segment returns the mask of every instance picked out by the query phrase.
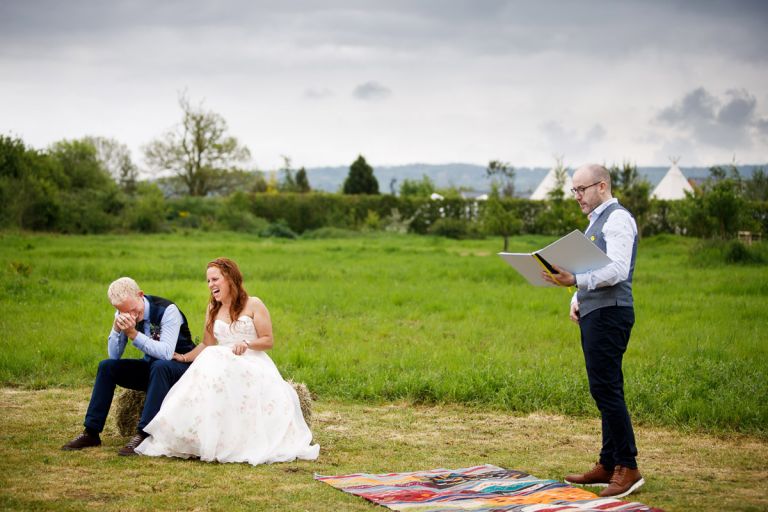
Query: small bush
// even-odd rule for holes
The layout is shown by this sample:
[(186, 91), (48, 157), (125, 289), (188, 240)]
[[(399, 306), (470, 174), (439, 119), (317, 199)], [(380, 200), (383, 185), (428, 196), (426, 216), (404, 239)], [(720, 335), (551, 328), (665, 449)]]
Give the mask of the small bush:
[(768, 250), (764, 244), (760, 243), (748, 246), (737, 240), (724, 241), (720, 240), (707, 240), (695, 245), (692, 249), (690, 257), (693, 263), (700, 266), (716, 266), (724, 263), (729, 264), (758, 265), (768, 263)]
[(165, 228), (166, 210), (166, 205), (162, 192), (155, 184), (147, 183), (138, 183), (137, 192), (130, 205), (124, 218), (128, 229), (146, 233), (159, 232)]
[(200, 228), (202, 224), (201, 218), (197, 215), (186, 210), (178, 211), (178, 215), (176, 219), (173, 219), (175, 224), (182, 228), (189, 228), (193, 229)]
[(219, 220), (224, 228), (232, 231), (256, 234), (265, 231), (269, 226), (269, 222), (262, 218), (257, 217), (248, 211), (244, 210), (226, 209), (220, 213)]
[(183, 196), (185, 197), (171, 198), (166, 200), (167, 213), (167, 220), (175, 226), (183, 228), (204, 228), (213, 225), (222, 207), (222, 202), (221, 198), (215, 197), (201, 197)]
[(271, 237), (278, 238), (295, 239), (299, 236), (289, 227), (285, 221), (277, 221), (279, 222), (272, 223), (258, 234), (262, 237)]
[(385, 217), (382, 221), (384, 231), (403, 234), (409, 231), (413, 218), (405, 218), (400, 212), (398, 208), (393, 208), (389, 216)]
[(369, 231), (375, 231), (381, 229), (381, 219), (380, 215), (376, 212), (372, 210), (368, 210), (365, 218), (363, 222), (363, 229)]
[(253, 214), (250, 210), (250, 204), (247, 196), (241, 192), (236, 192), (229, 196), (226, 200), (222, 202), (217, 213), (217, 219), (224, 228), (232, 231), (250, 233), (260, 233), (267, 229), (269, 225), (268, 221)]
[(737, 240), (731, 240), (726, 245), (724, 249), (724, 257), (726, 262), (731, 263), (758, 264), (765, 263), (766, 259), (761, 245), (748, 246)]
[(11, 261), (9, 265), (11, 270), (14, 274), (22, 276), (27, 277), (31, 274), (32, 270), (31, 264), (23, 262), (15, 261)]
[(360, 236), (360, 233), (352, 230), (333, 227), (326, 227), (304, 232), (302, 235), (302, 239), (325, 239), (350, 238)]
[(428, 233), (434, 235), (443, 236), (448, 238), (457, 239), (477, 238), (480, 236), (476, 225), (465, 220), (452, 218), (440, 218), (428, 228)]

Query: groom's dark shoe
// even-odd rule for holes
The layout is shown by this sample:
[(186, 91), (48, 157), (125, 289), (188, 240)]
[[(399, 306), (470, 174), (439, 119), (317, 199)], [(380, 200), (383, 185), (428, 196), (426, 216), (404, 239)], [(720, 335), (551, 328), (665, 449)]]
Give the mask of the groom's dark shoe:
[(98, 435), (93, 435), (85, 431), (74, 439), (60, 448), (66, 451), (80, 450), (84, 448), (101, 446), (101, 441)]
[(118, 451), (118, 455), (124, 456), (128, 456), (139, 455), (135, 452), (135, 448), (139, 446), (146, 437), (149, 437), (145, 434), (141, 433), (137, 433), (136, 435), (132, 437), (126, 445)]

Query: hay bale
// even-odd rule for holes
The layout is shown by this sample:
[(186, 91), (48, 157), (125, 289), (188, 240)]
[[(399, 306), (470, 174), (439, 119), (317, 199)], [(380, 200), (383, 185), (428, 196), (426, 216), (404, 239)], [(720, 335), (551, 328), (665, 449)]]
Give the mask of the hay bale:
[(124, 389), (122, 393), (118, 396), (115, 409), (115, 420), (120, 436), (127, 437), (135, 435), (137, 427), (143, 409), (146, 392), (129, 389)]
[[(144, 402), (146, 396), (145, 392), (128, 389), (124, 389), (117, 399), (115, 411), (115, 421), (120, 435), (124, 437), (129, 437), (135, 434), (140, 417), (143, 410)], [(296, 392), (299, 399), (302, 414), (308, 426), (311, 425), (313, 396), (305, 384), (287, 380)]]
[(291, 380), (286, 381), (291, 385), (298, 395), (301, 411), (307, 425), (310, 426), (312, 417), (312, 405), (313, 399), (311, 393), (308, 388), (304, 383), (298, 383)]

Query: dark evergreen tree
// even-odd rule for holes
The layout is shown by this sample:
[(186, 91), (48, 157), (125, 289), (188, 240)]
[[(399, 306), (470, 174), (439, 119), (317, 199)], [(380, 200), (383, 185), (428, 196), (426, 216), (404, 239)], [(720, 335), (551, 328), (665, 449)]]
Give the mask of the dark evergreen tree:
[(350, 171), (343, 185), (343, 194), (379, 194), (378, 182), (374, 175), (373, 168), (367, 163), (362, 155), (359, 155), (356, 161), (350, 167)]
[(301, 167), (297, 172), (295, 176), (295, 181), (296, 191), (300, 193), (306, 193), (312, 191), (310, 186), (305, 168)]
[(761, 167), (754, 170), (750, 179), (745, 181), (745, 191), (744, 189), (745, 198), (754, 201), (768, 201), (768, 176), (762, 167)]

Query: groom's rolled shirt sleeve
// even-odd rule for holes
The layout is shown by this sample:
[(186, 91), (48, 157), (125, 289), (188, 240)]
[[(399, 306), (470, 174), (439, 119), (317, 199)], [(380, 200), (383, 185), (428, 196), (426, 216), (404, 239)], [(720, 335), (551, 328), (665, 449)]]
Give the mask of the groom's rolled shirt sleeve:
[(127, 336), (123, 332), (117, 331), (113, 328), (110, 333), (108, 339), (108, 355), (110, 359), (119, 359), (121, 358), (127, 343)]
[(178, 339), (181, 326), (183, 322), (181, 314), (177, 307), (172, 304), (166, 308), (161, 320), (160, 331), (160, 340), (154, 340), (147, 336), (143, 332), (139, 332), (133, 342), (134, 346), (146, 354), (157, 359), (166, 360), (172, 359)]

